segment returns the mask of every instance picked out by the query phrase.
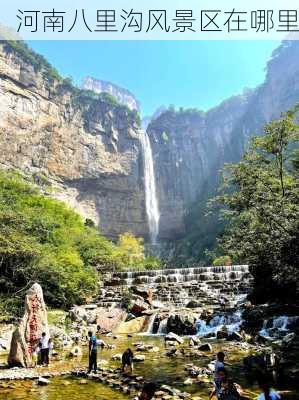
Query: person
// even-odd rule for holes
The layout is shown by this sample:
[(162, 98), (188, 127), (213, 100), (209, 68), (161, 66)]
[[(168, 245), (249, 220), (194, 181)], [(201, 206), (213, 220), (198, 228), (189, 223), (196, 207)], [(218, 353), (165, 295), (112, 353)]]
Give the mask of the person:
[(281, 398), (279, 394), (273, 390), (271, 390), (270, 380), (267, 376), (263, 375), (262, 375), (258, 377), (258, 384), (262, 392), (258, 397), (257, 400), (280, 400)]
[(54, 347), (53, 339), (51, 338), (50, 337), (48, 341), (49, 357), (53, 356), (52, 355), (52, 354)]
[(122, 372), (128, 372), (132, 374), (133, 372), (133, 353), (131, 349), (129, 348), (123, 353), (122, 358)]
[(96, 374), (97, 370), (97, 339), (95, 335), (93, 335), (92, 331), (88, 331), (89, 343), (89, 368), (88, 373), (91, 373), (92, 369), (93, 369)]
[(233, 380), (228, 377), (228, 375), (227, 371), (224, 367), (220, 367), (219, 369), (218, 367), (218, 380), (217, 385), (215, 382), (215, 387), (211, 394), (210, 393), (209, 399), (212, 399), (215, 394), (217, 398), (219, 400), (239, 400), (240, 398), (240, 394), (237, 387), (234, 383)]
[(151, 400), (154, 396), (157, 389), (156, 384), (153, 382), (147, 382), (149, 383), (145, 383), (141, 392), (139, 396), (135, 397), (134, 400)]
[(214, 368), (214, 383), (215, 387), (220, 388), (221, 380), (221, 379), (218, 373), (219, 369), (221, 369), (225, 367), (224, 361), (225, 357), (225, 354), (221, 351), (219, 352), (218, 352), (216, 356), (216, 360)]
[(38, 350), (39, 350), (38, 346), (33, 350), (32, 357), (32, 366), (34, 369), (37, 365), (38, 359)]
[(218, 395), (219, 400), (239, 400), (241, 397), (238, 389), (236, 385), (231, 378), (228, 378), (222, 381), (222, 382), (220, 391)]
[(39, 343), (41, 358), (41, 365), (48, 365), (49, 363), (49, 346), (47, 337), (45, 332), (43, 332)]
[(224, 296), (220, 296), (219, 298), (219, 302), (221, 310), (224, 311), (225, 311), (226, 307), (226, 300)]

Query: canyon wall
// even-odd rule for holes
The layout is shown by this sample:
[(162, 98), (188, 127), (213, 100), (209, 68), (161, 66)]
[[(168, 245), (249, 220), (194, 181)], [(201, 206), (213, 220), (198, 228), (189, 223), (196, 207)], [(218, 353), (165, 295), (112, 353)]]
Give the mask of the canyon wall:
[[(114, 239), (122, 232), (131, 231), (136, 235), (148, 238), (148, 226), (145, 205), (143, 159), (141, 144), (139, 138), (141, 133), (135, 105), (133, 110), (106, 97), (92, 96), (91, 92), (73, 88), (66, 80), (50, 79), (46, 70), (37, 66), (3, 41), (0, 45), (0, 167), (20, 170), (35, 177), (37, 183), (41, 184), (45, 181), (51, 185), (53, 195), (65, 201), (80, 212), (86, 218), (93, 219), (104, 234)], [(261, 134), (263, 123), (279, 116), (281, 112), (290, 108), (299, 100), (299, 43), (295, 42), (286, 42), (273, 53), (273, 57), (268, 64), (265, 82), (256, 89), (244, 91), (242, 95), (232, 97), (206, 113), (195, 110), (176, 110), (169, 108), (161, 113), (149, 123), (147, 130), (152, 146), (157, 192), (160, 214), (160, 240), (168, 242), (184, 237), (189, 228), (186, 222), (186, 217), (193, 203), (199, 202), (215, 189), (219, 178), (219, 170), (225, 162), (239, 161), (250, 137), (255, 134)]]
[(259, 88), (244, 91), (243, 95), (233, 97), (223, 102), (218, 106), (205, 113), (194, 110), (182, 110), (169, 109), (149, 124), (147, 129), (153, 149), (160, 213), (160, 238), (166, 240), (183, 238), (189, 229), (186, 221), (186, 216), (194, 203), (199, 202), (214, 190), (219, 178), (219, 171), (226, 162), (234, 162), (239, 161), (250, 138), (263, 133), (263, 125), (267, 122), (280, 116), (282, 112), (294, 106), (299, 100), (299, 45), (297, 41), (283, 43), (273, 54), (273, 58), (268, 64), (265, 82)]
[(65, 83), (49, 79), (43, 65), (36, 67), (26, 60), (26, 56), (20, 55), (3, 41), (0, 45), (0, 167), (19, 170), (35, 177), (37, 184), (46, 181), (51, 185), (54, 196), (65, 201), (80, 212), (86, 218), (93, 219), (105, 235), (116, 239), (120, 232), (131, 231), (140, 236), (146, 236), (148, 231), (144, 204), (143, 171), (140, 142), (138, 137), (140, 133), (136, 113), (132, 112), (126, 107), (103, 100), (90, 97), (88, 93), (73, 88)]

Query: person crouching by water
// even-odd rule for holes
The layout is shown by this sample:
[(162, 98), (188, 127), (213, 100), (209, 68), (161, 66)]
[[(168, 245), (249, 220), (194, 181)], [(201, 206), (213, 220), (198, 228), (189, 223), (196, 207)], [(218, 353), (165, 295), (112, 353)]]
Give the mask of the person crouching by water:
[(134, 356), (132, 350), (129, 348), (123, 353), (122, 358), (122, 372), (124, 373), (128, 373), (132, 374), (133, 372), (133, 358)]
[(97, 339), (95, 335), (93, 335), (92, 331), (88, 331), (89, 343), (89, 366), (88, 373), (91, 373), (92, 369), (96, 374), (97, 370)]
[(134, 398), (133, 400), (151, 400), (154, 396), (157, 389), (156, 384), (153, 382), (148, 382), (150, 383), (145, 383), (142, 390), (140, 395)]
[(49, 363), (49, 342), (46, 336), (46, 333), (44, 332), (43, 331), (42, 336), (39, 342), (40, 352), (40, 359), (41, 365), (46, 365), (46, 367)]

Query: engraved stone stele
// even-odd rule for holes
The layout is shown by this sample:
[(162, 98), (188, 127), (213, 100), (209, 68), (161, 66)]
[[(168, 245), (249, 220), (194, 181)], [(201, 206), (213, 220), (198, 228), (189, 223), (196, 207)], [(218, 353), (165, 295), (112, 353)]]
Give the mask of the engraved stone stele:
[(8, 359), (8, 363), (10, 367), (30, 367), (32, 364), (32, 354), (37, 347), (42, 334), (44, 331), (46, 333), (46, 337), (49, 338), (49, 332), (47, 316), (47, 309), (44, 301), (42, 288), (38, 283), (34, 283), (26, 293), (24, 314), (12, 336), (11, 344)]

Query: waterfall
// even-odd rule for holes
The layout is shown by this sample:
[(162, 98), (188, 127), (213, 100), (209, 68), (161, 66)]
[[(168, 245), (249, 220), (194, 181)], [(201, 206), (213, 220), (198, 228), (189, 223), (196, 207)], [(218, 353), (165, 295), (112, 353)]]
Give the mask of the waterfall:
[(167, 322), (168, 318), (165, 318), (160, 322), (157, 334), (162, 335), (166, 335), (167, 333)]
[(147, 332), (146, 330), (145, 334), (149, 335), (153, 334), (153, 329), (155, 321), (157, 314), (152, 314), (150, 317)]
[(197, 327), (197, 335), (200, 337), (204, 337), (208, 335), (212, 335), (216, 336), (217, 332), (224, 326), (227, 330), (229, 334), (235, 331), (239, 331), (243, 321), (242, 316), (240, 311), (237, 311), (231, 314), (221, 314), (214, 316), (208, 324), (204, 320), (198, 319), (196, 323)]
[(289, 333), (292, 326), (298, 326), (299, 324), (299, 316), (287, 316), (283, 315), (272, 319), (270, 320), (265, 320), (262, 328), (259, 332), (260, 336), (262, 336), (266, 338), (277, 338), (282, 337)]
[(156, 186), (155, 179), (153, 158), (151, 146), (149, 138), (146, 132), (142, 131), (141, 138), (141, 142), (143, 150), (144, 168), (145, 191), (146, 209), (149, 227), (150, 238), (152, 244), (156, 244), (159, 231), (159, 212), (157, 196), (156, 191)]

